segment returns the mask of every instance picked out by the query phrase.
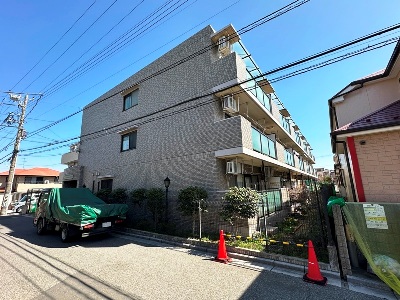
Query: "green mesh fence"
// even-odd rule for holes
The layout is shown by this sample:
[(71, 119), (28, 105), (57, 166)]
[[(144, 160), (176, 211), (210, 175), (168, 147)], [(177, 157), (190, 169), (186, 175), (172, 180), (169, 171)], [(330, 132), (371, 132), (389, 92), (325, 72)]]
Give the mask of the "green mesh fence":
[(400, 295), (400, 223), (399, 219), (400, 213), (400, 204), (390, 203), (347, 203), (342, 208), (346, 220), (355, 239), (357, 244), (373, 270), (377, 276)]

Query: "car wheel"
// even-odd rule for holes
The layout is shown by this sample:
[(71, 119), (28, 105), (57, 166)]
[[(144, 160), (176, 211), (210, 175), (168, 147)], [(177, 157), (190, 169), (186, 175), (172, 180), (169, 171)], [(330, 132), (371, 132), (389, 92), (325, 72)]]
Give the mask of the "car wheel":
[(63, 243), (65, 243), (69, 241), (70, 240), (70, 236), (69, 232), (68, 225), (64, 225), (63, 227), (62, 225), (61, 234), (61, 239)]
[(17, 207), (19, 208), (16, 208), (15, 212), (18, 213), (22, 212), (21, 211), (21, 207)]
[(37, 221), (37, 234), (39, 235), (43, 235), (46, 231), (46, 222), (45, 218), (39, 218)]

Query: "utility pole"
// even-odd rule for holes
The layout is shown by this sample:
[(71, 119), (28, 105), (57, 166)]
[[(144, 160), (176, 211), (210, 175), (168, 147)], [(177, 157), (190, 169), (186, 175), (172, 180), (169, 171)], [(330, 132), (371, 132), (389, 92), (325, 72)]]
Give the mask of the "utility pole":
[(14, 94), (10, 92), (6, 92), (9, 94), (11, 100), (18, 101), (18, 105), (21, 109), (21, 112), (18, 123), (18, 129), (14, 145), (14, 147), (10, 163), (10, 167), (2, 204), (0, 214), (5, 216), (7, 213), (7, 209), (11, 201), (11, 194), (14, 178), (16, 164), (21, 140), (24, 134), (24, 129), (23, 129), (27, 104), (28, 104), (29, 96), (30, 95), (26, 94), (24, 100), (20, 101), (21, 94)]

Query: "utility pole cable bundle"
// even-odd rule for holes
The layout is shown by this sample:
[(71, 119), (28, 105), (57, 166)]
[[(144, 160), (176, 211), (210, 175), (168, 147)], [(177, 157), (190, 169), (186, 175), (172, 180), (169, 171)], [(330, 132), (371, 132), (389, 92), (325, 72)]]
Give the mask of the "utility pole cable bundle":
[(21, 112), (18, 123), (18, 128), (14, 145), (14, 147), (10, 163), (10, 167), (5, 189), (3, 200), (2, 202), (0, 214), (5, 216), (7, 213), (7, 209), (11, 201), (11, 195), (14, 179), (15, 169), (21, 140), (24, 136), (24, 125), (26, 109), (29, 99), (29, 95), (27, 94), (25, 95), (24, 100), (20, 101), (21, 95), (20, 93), (15, 94), (10, 92), (6, 92), (9, 94), (11, 100), (18, 101), (18, 105), (21, 109)]

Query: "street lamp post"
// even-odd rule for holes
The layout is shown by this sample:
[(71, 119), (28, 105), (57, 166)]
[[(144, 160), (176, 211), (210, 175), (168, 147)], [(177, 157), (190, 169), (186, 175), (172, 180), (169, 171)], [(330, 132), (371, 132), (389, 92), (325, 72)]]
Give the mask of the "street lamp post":
[(165, 219), (167, 223), (168, 221), (168, 189), (170, 185), (170, 180), (167, 175), (167, 177), (164, 179), (164, 183), (166, 190), (166, 195), (165, 212)]

